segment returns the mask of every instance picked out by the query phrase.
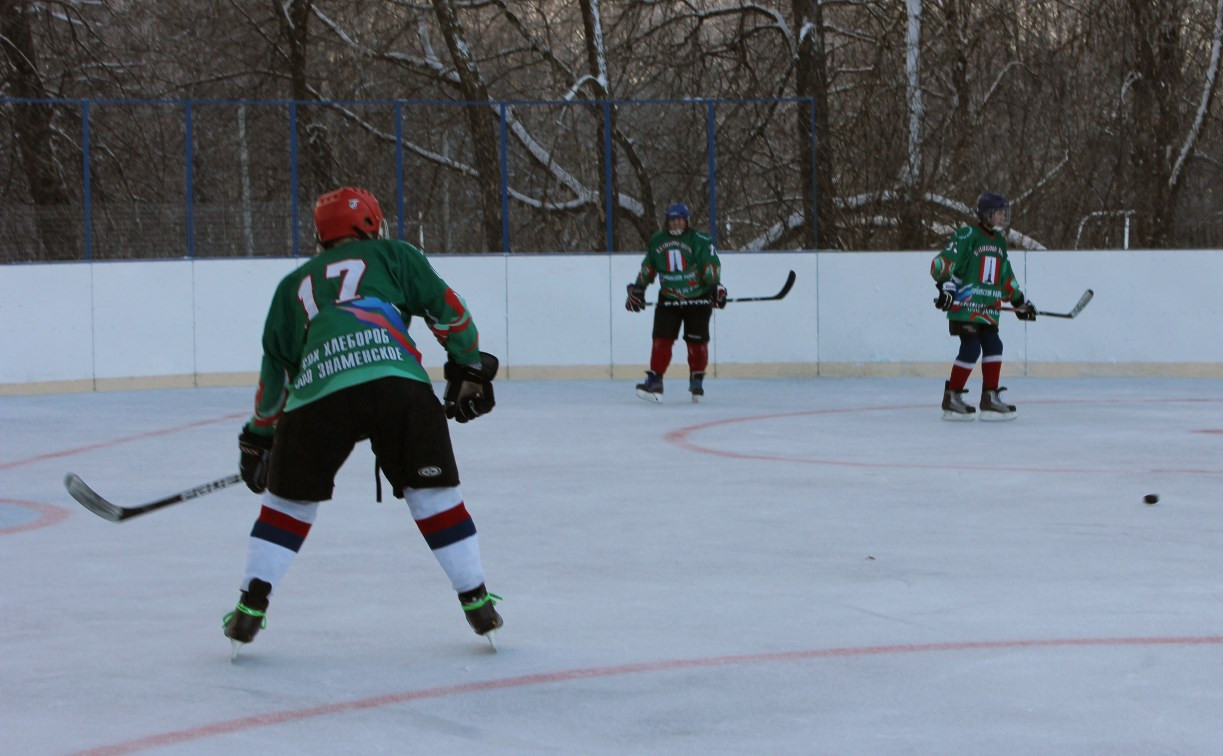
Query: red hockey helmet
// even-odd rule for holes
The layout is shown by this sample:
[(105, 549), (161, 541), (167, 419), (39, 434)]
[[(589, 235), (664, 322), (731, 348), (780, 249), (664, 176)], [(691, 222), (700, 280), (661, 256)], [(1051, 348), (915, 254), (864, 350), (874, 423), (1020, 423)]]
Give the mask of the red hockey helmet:
[(375, 197), (367, 190), (356, 187), (343, 187), (319, 196), (313, 212), (317, 240), (324, 246), (341, 239), (351, 237), (365, 239), (385, 237), (386, 228), (383, 214)]

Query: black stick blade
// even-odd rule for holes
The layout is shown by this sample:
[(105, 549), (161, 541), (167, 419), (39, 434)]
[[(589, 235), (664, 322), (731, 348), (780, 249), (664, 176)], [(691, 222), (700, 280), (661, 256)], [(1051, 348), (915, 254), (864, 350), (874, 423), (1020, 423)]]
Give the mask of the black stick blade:
[(151, 502), (131, 507), (124, 507), (116, 505), (103, 498), (82, 481), (77, 475), (70, 473), (65, 477), (65, 486), (70, 494), (82, 505), (102, 518), (112, 522), (118, 522), (217, 491), (241, 482), (240, 474), (233, 474), (171, 495)]
[(784, 298), (789, 292), (793, 286), (796, 280), (796, 274), (792, 269), (789, 273), (784, 285), (780, 292), (776, 295), (776, 299)]
[(69, 472), (64, 479), (64, 484), (69, 494), (79, 503), (87, 509), (100, 517), (111, 522), (118, 522), (124, 519), (124, 510), (101, 497), (75, 474)]
[(1041, 316), (1068, 319), (1073, 319), (1084, 309), (1094, 296), (1094, 290), (1087, 289), (1076, 304), (1070, 311), (1065, 313), (1048, 312), (1038, 310), (1037, 314)]
[[(767, 296), (739, 297), (731, 297), (726, 300), (728, 303), (739, 302), (774, 301), (783, 299), (789, 292), (795, 283), (796, 277), (796, 273), (791, 269), (781, 289), (775, 294)], [(701, 302), (708, 303), (708, 300), (701, 300)]]
[(1077, 316), (1090, 301), (1094, 296), (1094, 291), (1091, 289), (1087, 289), (1082, 296), (1077, 304), (1072, 309), (1069, 314), (1071, 318)]

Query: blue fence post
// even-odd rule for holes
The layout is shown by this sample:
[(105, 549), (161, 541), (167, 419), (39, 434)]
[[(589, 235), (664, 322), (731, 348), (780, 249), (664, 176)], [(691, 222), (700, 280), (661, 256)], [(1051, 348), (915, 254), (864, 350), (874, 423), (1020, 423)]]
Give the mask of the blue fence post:
[(818, 170), (819, 164), (816, 157), (817, 141), (815, 110), (816, 105), (814, 97), (810, 97), (809, 103), (811, 142), (811, 156), (812, 196), (813, 206), (811, 210), (811, 222), (812, 232), (811, 236), (818, 250), (818, 237)]
[(396, 191), (398, 221), (397, 226), (397, 240), (405, 240), (405, 203), (404, 180), (404, 161), (402, 115), (402, 103), (396, 102), (394, 108), (396, 146), (395, 151), (396, 179), (397, 186)]
[(86, 261), (92, 260), (92, 219), (91, 196), (90, 123), (90, 103), (87, 99), (81, 101), (82, 113), (82, 182), (84, 226), (83, 232), (84, 248), (84, 256)]
[(604, 142), (603, 146), (605, 167), (604, 188), (606, 222), (605, 227), (605, 237), (606, 249), (609, 254), (614, 250), (614, 214), (617, 199), (612, 196), (613, 186), (613, 178), (611, 124), (611, 105), (606, 99), (603, 103), (604, 133)]
[(709, 231), (712, 245), (716, 248), (718, 241), (718, 227), (716, 189), (715, 127), (715, 102), (711, 100), (707, 102), (707, 145), (709, 184)]
[(194, 259), (193, 179), (193, 115), (192, 104), (189, 99), (184, 102), (185, 157), (186, 163), (185, 169), (186, 213), (186, 231), (187, 255), (188, 259)]
[(297, 224), (297, 103), (293, 102), (289, 104), (289, 214), (290, 222), (294, 228), (292, 232), (292, 253), (296, 258), (301, 252), (301, 241), (298, 237)]
[(298, 193), (298, 166), (297, 143), (297, 104), (294, 100), (289, 106), (290, 136), (290, 176), (291, 192), (292, 256), (297, 258), (300, 254)]
[(500, 161), (502, 229), (503, 255), (511, 252), (510, 238), (508, 188), (508, 125), (506, 104), (503, 102), (499, 104), (500, 124), (501, 159)]

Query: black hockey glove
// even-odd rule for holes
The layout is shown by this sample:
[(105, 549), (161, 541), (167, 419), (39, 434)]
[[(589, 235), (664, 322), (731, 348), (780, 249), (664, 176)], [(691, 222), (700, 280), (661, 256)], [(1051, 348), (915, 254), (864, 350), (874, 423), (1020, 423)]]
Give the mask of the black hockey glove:
[(1035, 321), (1037, 317), (1037, 312), (1035, 306), (1031, 301), (1027, 301), (1021, 292), (1017, 299), (1012, 302), (1015, 308), (1015, 313), (1018, 319), (1022, 321)]
[(943, 311), (949, 311), (952, 307), (956, 290), (956, 284), (952, 281), (946, 281), (936, 285), (939, 291), (938, 295), (934, 302), (936, 308)]
[(273, 444), (274, 437), (255, 433), (244, 426), (239, 438), (240, 458), (240, 474), (242, 479), (251, 491), (257, 494), (263, 493), (267, 488), (268, 469), (270, 454)]
[(444, 392), (444, 404), (446, 417), (453, 419), (460, 423), (465, 423), (491, 411), (495, 405), (494, 393), (492, 383), (499, 366), (498, 358), (488, 353), (480, 352), (480, 364), (462, 365), (450, 358), (444, 366), (444, 376), (447, 382)]
[(714, 307), (721, 309), (725, 308), (727, 301), (727, 290), (723, 285), (719, 284), (715, 287), (712, 300)]
[(627, 285), (627, 289), (626, 310), (633, 312), (639, 312), (645, 309), (645, 287), (635, 283)]

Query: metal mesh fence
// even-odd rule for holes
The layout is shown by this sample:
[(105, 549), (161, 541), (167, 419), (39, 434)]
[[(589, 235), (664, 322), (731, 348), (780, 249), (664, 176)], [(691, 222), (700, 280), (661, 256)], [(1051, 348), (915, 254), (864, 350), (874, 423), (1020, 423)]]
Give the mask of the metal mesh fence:
[[(722, 249), (791, 244), (777, 232), (793, 214), (811, 214), (804, 201), (799, 121), (801, 100), (499, 103), (471, 104), (430, 102), (30, 101), (0, 100), (0, 262), (282, 256), (312, 253), (311, 205), (318, 194), (341, 185), (363, 185), (378, 195), (393, 235), (422, 245), (431, 253), (577, 252), (644, 249), (667, 204), (681, 200), (692, 206), (695, 225), (712, 230)], [(608, 186), (614, 188), (614, 211), (608, 219)]]

